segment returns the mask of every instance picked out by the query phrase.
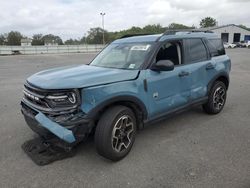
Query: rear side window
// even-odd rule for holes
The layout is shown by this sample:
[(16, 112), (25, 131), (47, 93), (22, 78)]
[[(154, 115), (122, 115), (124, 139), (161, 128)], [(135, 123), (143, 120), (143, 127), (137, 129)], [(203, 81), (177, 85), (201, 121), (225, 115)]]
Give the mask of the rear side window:
[(207, 41), (208, 44), (207, 44), (212, 57), (217, 56), (223, 55), (225, 54), (225, 50), (222, 42), (221, 39), (208, 39), (208, 43)]
[(207, 60), (207, 54), (206, 47), (204, 45), (203, 41), (200, 39), (186, 39), (185, 41), (186, 57), (187, 63), (191, 63), (198, 62), (202, 61)]

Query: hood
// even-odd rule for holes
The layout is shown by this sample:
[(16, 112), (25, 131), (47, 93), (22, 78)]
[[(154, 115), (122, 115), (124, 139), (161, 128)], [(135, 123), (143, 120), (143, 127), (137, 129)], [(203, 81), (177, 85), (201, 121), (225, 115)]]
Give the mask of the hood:
[(46, 89), (65, 89), (80, 88), (92, 86), (96, 85), (105, 84), (122, 81), (135, 79), (137, 77), (139, 70), (130, 70), (118, 69), (98, 67), (94, 66), (83, 65), (77, 66), (70, 66), (52, 69), (39, 72), (29, 77), (27, 80), (29, 83), (39, 88)]

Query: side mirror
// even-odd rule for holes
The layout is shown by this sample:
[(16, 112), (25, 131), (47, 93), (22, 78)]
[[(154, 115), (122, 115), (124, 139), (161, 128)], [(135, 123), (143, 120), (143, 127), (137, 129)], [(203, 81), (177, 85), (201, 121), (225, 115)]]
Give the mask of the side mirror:
[(161, 71), (172, 71), (174, 68), (174, 63), (170, 60), (161, 60), (157, 62), (156, 63), (153, 67), (152, 70)]

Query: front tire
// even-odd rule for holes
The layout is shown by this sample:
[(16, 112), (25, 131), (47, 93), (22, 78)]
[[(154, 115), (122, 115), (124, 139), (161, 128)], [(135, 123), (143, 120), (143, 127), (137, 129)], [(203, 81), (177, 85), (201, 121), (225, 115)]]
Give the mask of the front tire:
[(218, 114), (223, 108), (225, 104), (226, 100), (227, 93), (227, 89), (225, 85), (222, 81), (216, 81), (212, 87), (209, 94), (208, 98), (208, 102), (205, 104), (203, 106), (204, 111), (209, 114)]
[(118, 161), (125, 157), (130, 151), (132, 147), (135, 140), (136, 130), (136, 119), (134, 114), (132, 110), (124, 106), (115, 106), (110, 108), (106, 111), (104, 113), (100, 119), (97, 125), (95, 133), (95, 143), (97, 152), (102, 156), (113, 161)]

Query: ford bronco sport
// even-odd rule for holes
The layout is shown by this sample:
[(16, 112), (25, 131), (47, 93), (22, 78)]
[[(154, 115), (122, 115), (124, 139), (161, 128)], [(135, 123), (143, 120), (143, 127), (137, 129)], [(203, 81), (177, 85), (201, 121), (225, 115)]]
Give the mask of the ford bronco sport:
[(126, 36), (111, 43), (104, 49), (87, 65), (57, 68), (40, 72), (29, 77), (24, 85), (24, 96), (21, 103), (22, 107), (22, 112), (29, 127), (45, 139), (56, 138), (72, 147), (80, 142), (90, 134), (94, 133), (95, 144), (98, 153), (104, 157), (114, 161), (124, 158), (129, 152), (135, 140), (136, 132), (152, 121), (160, 120), (170, 115), (195, 105), (201, 105), (207, 114), (217, 114), (222, 110), (225, 104), (227, 91), (229, 84), (229, 74), (231, 67), (231, 62), (224, 49), (222, 41), (214, 33), (191, 30), (193, 31), (167, 31), (163, 34), (159, 35)]

